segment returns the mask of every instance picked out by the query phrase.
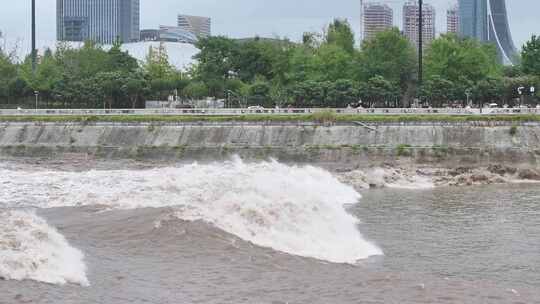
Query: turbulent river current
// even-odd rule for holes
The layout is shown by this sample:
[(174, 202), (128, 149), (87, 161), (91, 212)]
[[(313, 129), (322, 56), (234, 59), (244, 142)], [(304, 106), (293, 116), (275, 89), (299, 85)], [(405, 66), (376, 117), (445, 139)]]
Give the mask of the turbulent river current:
[(103, 163), (94, 166), (65, 163), (14, 162), (0, 161), (0, 303), (540, 303), (540, 186), (530, 183), (499, 186), (450, 187), (420, 188), (364, 190), (360, 193), (334, 173), (315, 166), (286, 165), (274, 161), (247, 163), (234, 159), (227, 162), (163, 165)]

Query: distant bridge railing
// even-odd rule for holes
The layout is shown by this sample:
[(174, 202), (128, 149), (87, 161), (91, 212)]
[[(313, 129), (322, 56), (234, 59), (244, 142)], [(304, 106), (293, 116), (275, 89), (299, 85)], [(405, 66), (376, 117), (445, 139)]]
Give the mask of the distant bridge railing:
[(540, 114), (540, 108), (489, 108), (477, 109), (455, 108), (345, 108), (336, 109), (316, 108), (284, 108), (274, 109), (270, 108), (246, 109), (235, 108), (219, 109), (212, 108), (206, 109), (178, 109), (161, 108), (157, 109), (49, 109), (0, 109), (0, 116), (19, 116), (23, 115), (32, 116), (38, 115), (41, 116), (94, 115), (98, 116), (117, 115), (175, 115), (198, 116), (230, 116), (253, 115), (307, 115), (328, 110), (333, 111), (339, 114), (361, 114), (384, 115), (416, 115), (423, 114), (428, 115), (432, 114), (447, 115), (471, 115), (504, 114), (512, 115), (523, 114)]

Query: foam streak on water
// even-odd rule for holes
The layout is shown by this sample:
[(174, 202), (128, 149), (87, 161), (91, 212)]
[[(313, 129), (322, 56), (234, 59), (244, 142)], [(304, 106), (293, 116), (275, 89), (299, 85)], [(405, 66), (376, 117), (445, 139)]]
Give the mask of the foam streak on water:
[(53, 284), (60, 284), (73, 283), (85, 286), (89, 284), (85, 274), (86, 267), (83, 261), (83, 254), (78, 250), (70, 246), (64, 237), (53, 228), (48, 225), (43, 219), (28, 211), (0, 211), (0, 278), (11, 280), (33, 280)]
[(223, 230), (255, 244), (291, 254), (315, 258), (338, 263), (352, 263), (370, 256), (382, 254), (381, 250), (363, 238), (357, 228), (358, 220), (344, 210), (344, 205), (357, 203), (361, 197), (353, 188), (342, 183), (325, 170), (309, 166), (303, 167), (287, 166), (276, 162), (244, 163), (237, 159), (229, 162), (201, 165), (197, 164), (148, 170), (69, 172), (50, 171), (44, 172), (27, 172), (4, 170), (0, 176), (0, 184), (8, 185), (0, 193), (1, 197), (10, 199), (9, 204), (18, 204), (22, 201), (35, 206), (44, 208), (60, 206), (105, 205), (113, 208), (128, 209), (173, 206), (177, 217), (189, 221), (202, 220), (210, 223)]

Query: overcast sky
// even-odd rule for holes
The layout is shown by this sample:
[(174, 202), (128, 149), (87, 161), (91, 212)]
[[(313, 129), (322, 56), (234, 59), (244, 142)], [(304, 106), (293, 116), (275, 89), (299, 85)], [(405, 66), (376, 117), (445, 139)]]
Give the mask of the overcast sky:
[[(274, 36), (287, 37), (293, 40), (299, 40), (303, 31), (319, 31), (330, 21), (336, 17), (348, 19), (359, 36), (360, 22), (360, 0), (197, 0), (141, 0), (141, 28), (157, 28), (160, 24), (167, 25), (175, 25), (177, 13), (208, 16), (213, 19), (212, 30), (214, 34), (220, 34), (232, 37), (265, 36)], [(533, 33), (540, 34), (540, 0), (509, 0), (507, 4), (510, 17), (511, 29), (517, 46), (521, 46)], [(0, 30), (10, 39), (30, 39), (30, 0), (1, 0), (2, 4), (0, 10)], [(55, 40), (55, 0), (37, 0), (38, 10), (38, 40)], [(454, 0), (425, 0), (437, 7), (437, 19), (438, 31), (443, 32), (446, 28), (446, 9)], [(396, 26), (401, 24), (401, 7), (405, 0), (392, 0), (387, 2), (394, 7)]]

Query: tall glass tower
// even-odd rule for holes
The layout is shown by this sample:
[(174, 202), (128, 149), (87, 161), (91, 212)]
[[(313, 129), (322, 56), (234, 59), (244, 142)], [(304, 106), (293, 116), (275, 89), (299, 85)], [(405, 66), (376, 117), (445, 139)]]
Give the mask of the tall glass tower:
[(487, 0), (459, 0), (460, 27), (460, 32), (462, 36), (475, 38), (481, 41), (487, 41), (488, 15)]
[(517, 51), (511, 35), (505, 0), (459, 0), (459, 12), (460, 24), (459, 26), (460, 34), (465, 37), (471, 37), (483, 42), (490, 42), (496, 45), (500, 60), (504, 64), (514, 64)]
[(79, 41), (92, 40), (99, 43), (110, 44), (118, 40), (122, 42), (129, 42), (138, 41), (140, 36), (139, 29), (140, 11), (139, 0), (57, 0), (57, 39), (61, 41)]
[(514, 43), (512, 37), (509, 24), (505, 0), (488, 0), (489, 4), (488, 19), (489, 25), (488, 40), (496, 44), (500, 58), (504, 64), (510, 65), (516, 63), (517, 51)]

